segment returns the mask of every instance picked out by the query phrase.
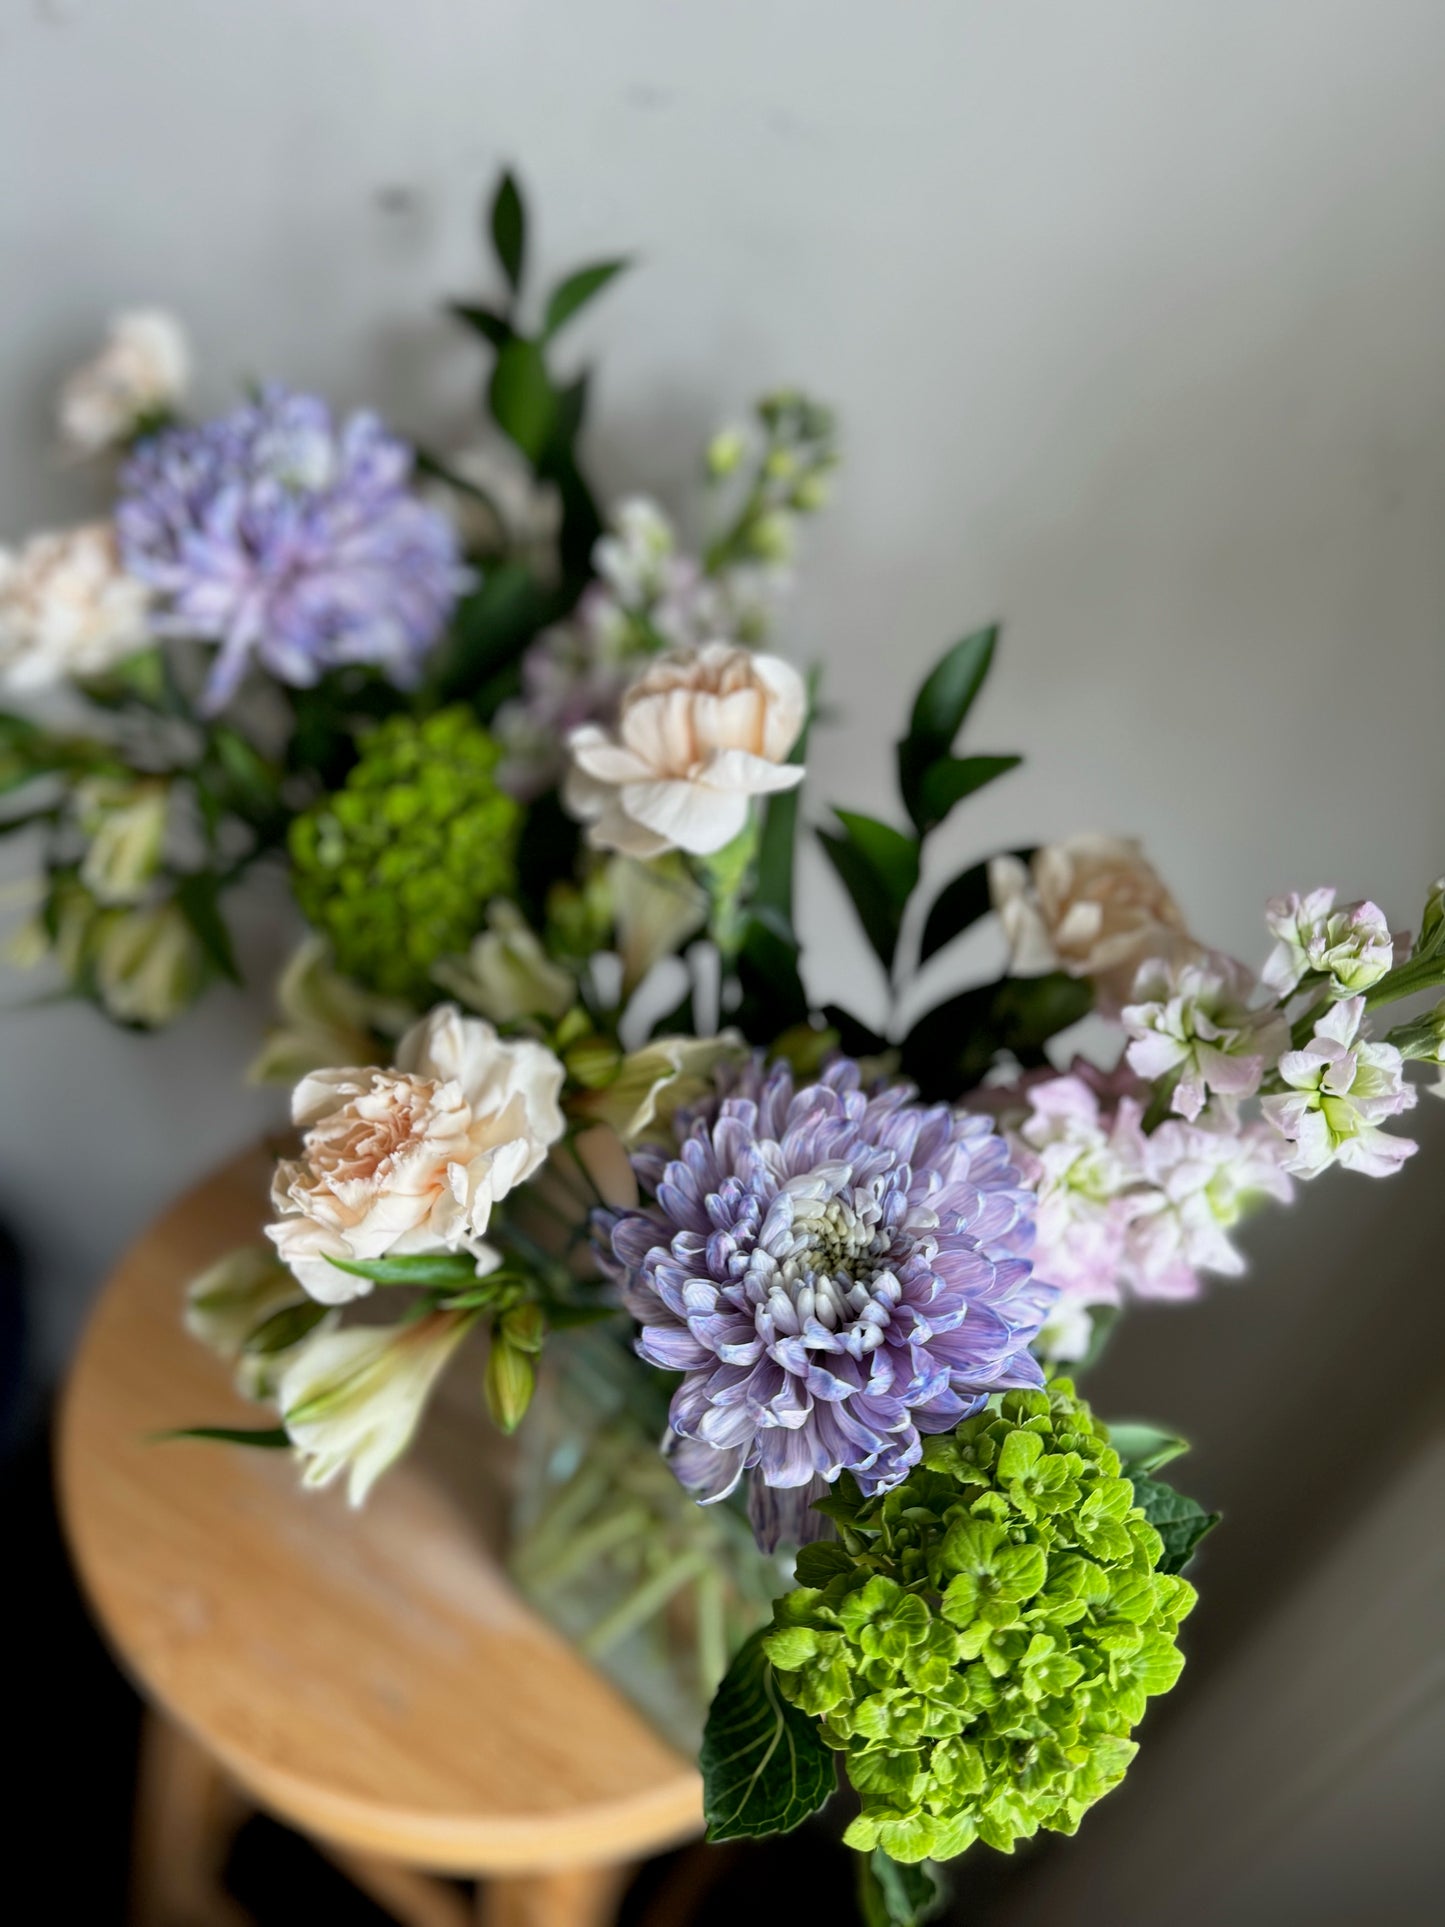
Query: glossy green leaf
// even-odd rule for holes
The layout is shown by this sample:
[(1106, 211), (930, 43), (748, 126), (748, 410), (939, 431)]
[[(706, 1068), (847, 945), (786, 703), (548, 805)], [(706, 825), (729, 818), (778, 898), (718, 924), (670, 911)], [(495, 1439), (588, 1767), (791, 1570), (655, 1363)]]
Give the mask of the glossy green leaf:
[(490, 224), (492, 241), (499, 261), (514, 292), (520, 287), (525, 259), (525, 214), (519, 188), (510, 170), (503, 172), (491, 209)]
[(902, 1067), (930, 1100), (953, 1098), (979, 1082), (999, 1051), (1010, 1051), (1028, 1069), (1048, 1062), (1044, 1047), (1049, 1039), (1087, 1015), (1092, 1006), (1092, 992), (1087, 982), (1057, 972), (1035, 978), (1005, 978), (968, 989), (924, 1014), (902, 1043)]
[(207, 1441), (274, 1450), (288, 1448), (292, 1442), (283, 1427), (250, 1429), (249, 1428), (203, 1427), (173, 1429), (154, 1436), (157, 1442), (189, 1440)]
[(923, 791), (928, 772), (935, 764), (950, 758), (955, 740), (988, 673), (998, 638), (997, 625), (972, 633), (951, 648), (926, 679), (914, 703), (907, 733), (897, 746), (899, 784), (908, 812), (921, 832), (931, 826), (930, 813)]
[(549, 339), (629, 265), (626, 257), (586, 266), (569, 275), (554, 288), (549, 298), (544, 319), (543, 338)]
[(1108, 1426), (1110, 1442), (1119, 1455), (1124, 1475), (1135, 1479), (1151, 1474), (1190, 1449), (1187, 1441), (1162, 1429), (1143, 1422), (1110, 1422)]
[(176, 884), (175, 901), (213, 967), (230, 982), (240, 984), (242, 979), (235, 957), (229, 930), (219, 906), (220, 880), (213, 872), (197, 871), (182, 877)]
[(437, 1252), (367, 1260), (343, 1260), (326, 1253), (327, 1261), (339, 1270), (383, 1286), (414, 1286), (430, 1288), (460, 1287), (470, 1282), (477, 1282), (475, 1259), (467, 1253)]
[(1184, 1570), (1202, 1538), (1220, 1521), (1220, 1513), (1206, 1511), (1195, 1501), (1164, 1482), (1145, 1479), (1134, 1479), (1134, 1499), (1164, 1541), (1164, 1553), (1156, 1570), (1168, 1574), (1177, 1574)]
[(920, 939), (919, 962), (923, 963), (988, 913), (993, 908), (986, 860), (974, 865), (953, 879), (938, 895), (930, 908)]
[(919, 848), (917, 840), (877, 820), (856, 813), (837, 810), (844, 834), (819, 830), (819, 838), (854, 905), (866, 937), (886, 970), (891, 970), (907, 902), (919, 878)]
[(327, 1316), (328, 1306), (308, 1301), (283, 1307), (262, 1322), (246, 1339), (243, 1350), (248, 1356), (269, 1356), (288, 1349), (306, 1337)]
[(448, 306), (448, 311), (480, 335), (499, 351), (513, 336), (512, 326), (506, 318), (492, 310), (478, 304), (451, 302)]
[(836, 1786), (834, 1756), (821, 1739), (816, 1720), (792, 1707), (780, 1694), (758, 1632), (743, 1645), (719, 1687), (708, 1714), (700, 1756), (708, 1840), (716, 1841), (789, 1832), (823, 1805)]
[(536, 342), (515, 336), (499, 350), (489, 386), (489, 400), (495, 422), (534, 465), (543, 454), (555, 427), (558, 399), (547, 371), (542, 350)]
[(921, 808), (924, 819), (933, 827), (944, 820), (956, 804), (998, 778), (1018, 767), (1024, 759), (1016, 754), (959, 756), (943, 756), (927, 767), (921, 781)]
[(947, 1902), (947, 1888), (942, 1870), (929, 1861), (907, 1864), (896, 1862), (880, 1848), (860, 1858), (858, 1870), (858, 1899), (864, 1927), (918, 1927), (938, 1917)]

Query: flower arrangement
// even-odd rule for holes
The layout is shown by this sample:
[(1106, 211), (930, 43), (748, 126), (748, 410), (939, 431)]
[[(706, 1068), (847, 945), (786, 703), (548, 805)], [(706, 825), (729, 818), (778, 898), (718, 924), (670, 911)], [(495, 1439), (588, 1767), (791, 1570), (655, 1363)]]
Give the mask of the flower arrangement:
[[(64, 717), (0, 714), (0, 778), (43, 845), (40, 908), (23, 944), (117, 1022), (154, 1028), (235, 967), (228, 892), (255, 862), (282, 863), (311, 933), (286, 972), (258, 1072), (292, 1082), (296, 1147), (278, 1163), (266, 1242), (223, 1258), (192, 1286), (186, 1319), (274, 1418), (231, 1439), (293, 1451), (311, 1485), (344, 1480), (356, 1504), (410, 1443), (438, 1377), (463, 1346), (485, 1340), (485, 1401), (502, 1432), (553, 1429), (513, 1561), (520, 1581), (595, 1654), (683, 1626), (708, 1716), (701, 1753), (712, 1838), (785, 1831), (848, 1782), (867, 1918), (925, 1919), (944, 1863), (979, 1842), (1006, 1852), (1041, 1828), (1069, 1832), (1127, 1770), (1148, 1698), (1174, 1685), (1193, 1586), (1179, 1575), (1214, 1518), (1156, 1475), (1184, 1444), (1148, 1426), (1104, 1424), (1073, 1389), (1132, 1298), (1183, 1300), (1244, 1266), (1231, 1235), (1246, 1214), (1332, 1167), (1385, 1178), (1416, 1149), (1396, 1121), (1416, 1101), (1406, 1065), (1445, 1058), (1444, 900), (1437, 882), (1412, 936), (1325, 887), (1266, 906), (1258, 972), (1207, 947), (1135, 842), (1091, 833), (979, 861), (921, 902), (926, 843), (961, 804), (1021, 760), (959, 746), (999, 644), (994, 627), (965, 635), (922, 683), (897, 748), (898, 820), (838, 808), (816, 834), (893, 989), (987, 916), (1003, 929), (1008, 969), (881, 1033), (811, 996), (792, 892), (817, 683), (770, 648), (802, 519), (823, 507), (837, 458), (832, 415), (799, 393), (775, 394), (705, 451), (714, 534), (692, 557), (656, 504), (634, 497), (602, 516), (581, 468), (587, 376), (555, 371), (556, 338), (625, 265), (601, 261), (558, 282), (529, 333), (524, 321), (525, 211), (507, 177), (490, 216), (505, 299), (454, 307), (491, 354), (488, 443), (447, 460), (411, 448), (378, 422), (269, 385), (215, 421), (179, 418), (189, 352), (165, 316), (122, 316), (99, 360), (66, 386), (60, 420), (78, 450), (122, 452), (112, 522), (38, 537), (0, 563), (0, 682), (17, 694), (51, 690)], [(1061, 1060), (1059, 1039), (1091, 1011), (1113, 1029), (1114, 1061)], [(1389, 1006), (1411, 997), (1428, 1005), (1390, 1028)]]

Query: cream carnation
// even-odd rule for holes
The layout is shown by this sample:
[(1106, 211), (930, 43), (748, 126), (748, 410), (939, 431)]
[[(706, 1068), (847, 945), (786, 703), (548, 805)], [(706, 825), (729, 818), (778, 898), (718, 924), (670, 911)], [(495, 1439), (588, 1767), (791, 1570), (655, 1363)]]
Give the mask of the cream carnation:
[(331, 1263), (445, 1250), (470, 1250), (484, 1267), (493, 1257), (482, 1241), (494, 1204), (535, 1172), (565, 1127), (558, 1101), (564, 1072), (554, 1054), (532, 1041), (502, 1042), (491, 1025), (442, 1004), (405, 1034), (398, 1047), (394, 1068), (321, 1069), (302, 1079), (293, 1096), (293, 1120), (304, 1132), (301, 1157), (279, 1164), (272, 1193), (278, 1219), (266, 1232), (309, 1295), (324, 1303), (339, 1303), (368, 1291), (368, 1283)]
[(68, 445), (86, 456), (126, 442), (147, 420), (170, 413), (182, 395), (189, 379), (190, 359), (186, 337), (178, 321), (163, 310), (141, 310), (116, 316), (101, 352), (75, 372), (63, 386), (58, 407), (59, 426)]
[(1011, 947), (1013, 973), (1029, 977), (1060, 968), (1071, 976), (1094, 979), (1102, 1004), (1116, 1006), (1126, 998), (1138, 966), (1147, 959), (1180, 957), (1198, 952), (1188, 937), (1182, 913), (1136, 841), (1086, 832), (1039, 850), (1028, 867), (1012, 855), (994, 858), (989, 873), (992, 897)]
[(149, 590), (122, 570), (113, 529), (108, 523), (95, 523), (67, 531), (37, 534), (18, 552), (0, 549), (0, 685), (15, 691), (34, 690), (73, 677), (97, 676), (148, 643)]
[(677, 648), (655, 659), (624, 694), (615, 732), (591, 723), (573, 731), (568, 741), (573, 763), (565, 791), (568, 807), (591, 826), (588, 839), (595, 846), (646, 859), (674, 847), (695, 855), (713, 854), (735, 838), (745, 826), (751, 796), (794, 788), (803, 779), (803, 767), (784, 763), (806, 720), (806, 691), (798, 672), (779, 658), (714, 640), (696, 648)]

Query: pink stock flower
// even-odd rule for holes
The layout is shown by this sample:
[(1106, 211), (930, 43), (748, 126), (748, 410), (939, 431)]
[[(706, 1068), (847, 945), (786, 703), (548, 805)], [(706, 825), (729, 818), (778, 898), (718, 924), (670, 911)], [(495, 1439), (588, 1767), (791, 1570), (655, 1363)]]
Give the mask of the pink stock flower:
[(1404, 1080), (1401, 1053), (1389, 1043), (1366, 1041), (1359, 1036), (1366, 1004), (1362, 994), (1337, 1002), (1319, 1021), (1305, 1048), (1285, 1053), (1278, 1069), (1289, 1091), (1264, 1097), (1261, 1106), (1269, 1122), (1292, 1147), (1283, 1168), (1303, 1178), (1312, 1178), (1335, 1162), (1369, 1176), (1390, 1176), (1418, 1147), (1414, 1141), (1384, 1133), (1379, 1124), (1416, 1104), (1416, 1093)]
[(1121, 1019), (1131, 1038), (1126, 1055), (1131, 1069), (1151, 1082), (1175, 1076), (1171, 1108), (1190, 1121), (1198, 1117), (1210, 1092), (1235, 1099), (1252, 1096), (1289, 1041), (1288, 1023), (1276, 1008), (1251, 1010), (1247, 1004), (1255, 982), (1245, 966), (1216, 953), (1199, 960), (1152, 960), (1141, 966), (1134, 984), (1134, 1001), (1123, 1009)]

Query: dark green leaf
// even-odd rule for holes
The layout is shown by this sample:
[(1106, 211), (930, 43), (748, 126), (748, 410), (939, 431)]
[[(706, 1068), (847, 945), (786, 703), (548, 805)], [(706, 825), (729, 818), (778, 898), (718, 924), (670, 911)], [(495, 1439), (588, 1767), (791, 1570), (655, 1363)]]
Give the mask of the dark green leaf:
[(1219, 1521), (1221, 1514), (1207, 1512), (1196, 1502), (1161, 1480), (1134, 1479), (1135, 1501), (1164, 1540), (1164, 1553), (1157, 1570), (1170, 1574), (1179, 1573), (1185, 1568), (1199, 1542)]
[(865, 1927), (918, 1927), (938, 1917), (948, 1899), (944, 1873), (930, 1861), (907, 1865), (894, 1860), (881, 1849), (859, 1859), (858, 1900)]
[[(793, 882), (798, 811), (802, 786), (774, 794), (767, 802), (752, 899), (753, 908), (775, 911), (791, 929), (793, 922)], [(820, 673), (816, 668), (808, 676), (808, 708), (804, 725), (788, 759), (790, 766), (805, 763), (810, 731), (815, 713)]]
[(841, 1573), (854, 1571), (857, 1562), (837, 1540), (820, 1540), (800, 1546), (795, 1563), (795, 1583), (800, 1586), (822, 1588)]
[(1098, 1363), (1106, 1349), (1121, 1316), (1121, 1308), (1116, 1305), (1099, 1305), (1088, 1308), (1091, 1327), (1089, 1342), (1083, 1358), (1070, 1368), (1070, 1376), (1076, 1380)]
[(235, 959), (229, 929), (219, 907), (220, 879), (211, 871), (198, 871), (182, 876), (175, 886), (175, 901), (198, 940), (210, 963), (224, 978), (239, 985), (243, 981)]
[(710, 1707), (700, 1755), (708, 1840), (717, 1841), (789, 1832), (821, 1807), (836, 1787), (834, 1757), (821, 1738), (816, 1720), (792, 1707), (782, 1696), (761, 1645), (762, 1631), (748, 1639), (736, 1656)]
[(557, 1331), (588, 1326), (617, 1318), (621, 1315), (620, 1307), (597, 1304), (583, 1305), (548, 1300), (543, 1304), (549, 1328)]
[(951, 753), (954, 741), (988, 673), (999, 634), (996, 624), (966, 637), (952, 647), (926, 679), (915, 701), (907, 734), (897, 747), (900, 787), (910, 815), (922, 831), (927, 820), (922, 791), (926, 773), (933, 764)]
[(61, 813), (58, 805), (34, 810), (0, 822), (0, 837), (5, 837), (44, 823), (54, 823), (58, 821)]
[[(524, 565), (508, 562), (489, 567), (479, 587), (458, 604), (447, 639), (433, 657), (432, 690), (438, 700), (474, 699), (489, 683), (514, 666), (535, 634), (552, 617), (553, 605), (529, 570)], [(489, 721), (493, 710), (474, 700), (482, 721)]]
[(281, 1308), (250, 1333), (242, 1349), (247, 1355), (266, 1356), (286, 1350), (308, 1335), (327, 1315), (327, 1306), (309, 1301)]
[(923, 963), (990, 911), (992, 904), (988, 873), (989, 867), (986, 861), (975, 865), (955, 878), (941, 891), (929, 910), (920, 941), (919, 962)]
[(343, 1260), (327, 1255), (328, 1262), (343, 1272), (366, 1279), (375, 1284), (387, 1286), (454, 1287), (476, 1279), (475, 1259), (468, 1254), (440, 1252), (409, 1255), (371, 1260)]
[(193, 1427), (172, 1430), (153, 1435), (156, 1442), (167, 1442), (185, 1440), (199, 1440), (268, 1449), (286, 1449), (292, 1442), (284, 1428), (259, 1428)]
[(554, 288), (548, 300), (543, 329), (543, 340), (549, 339), (629, 265), (625, 257), (585, 267), (569, 275)]
[(1044, 1046), (1049, 1039), (1085, 1016), (1093, 1005), (1089, 984), (1057, 971), (1038, 978), (1006, 978), (966, 990), (925, 1014), (914, 1026), (902, 1046), (902, 1067), (929, 1100), (951, 1099), (979, 1082), (1000, 1050), (1012, 1052), (1027, 1069), (1047, 1063)]
[(773, 912), (764, 909), (749, 916), (735, 963), (743, 998), (734, 1018), (747, 1036), (762, 1043), (807, 1020), (810, 1008), (801, 976), (799, 947), (791, 932)]
[(956, 804), (994, 780), (1018, 767), (1023, 758), (1015, 754), (999, 755), (979, 755), (960, 758), (951, 756), (941, 757), (925, 769), (921, 784), (921, 809), (924, 820), (934, 827), (946, 818)]
[(888, 1041), (841, 1007), (831, 1004), (824, 1006), (823, 1014), (829, 1025), (838, 1032), (841, 1050), (847, 1055), (855, 1057), (880, 1055), (890, 1048)]
[(448, 303), (449, 312), (477, 332), (499, 351), (512, 338), (513, 332), (510, 322), (504, 317), (481, 305), (457, 302)]
[(906, 905), (919, 876), (919, 848), (916, 840), (879, 821), (856, 813), (837, 810), (844, 835), (819, 830), (819, 838), (851, 898), (864, 932), (886, 970), (891, 971)]
[(490, 223), (492, 240), (499, 261), (514, 292), (520, 287), (525, 257), (525, 214), (519, 189), (511, 171), (503, 172), (492, 206)]
[(1108, 1427), (1111, 1445), (1119, 1454), (1124, 1475), (1132, 1479), (1141, 1478), (1158, 1470), (1190, 1449), (1187, 1441), (1150, 1424), (1139, 1422), (1110, 1422)]
[(536, 342), (515, 336), (499, 350), (489, 386), (489, 400), (494, 420), (535, 466), (541, 457), (555, 428), (558, 398), (547, 371), (542, 351)]

